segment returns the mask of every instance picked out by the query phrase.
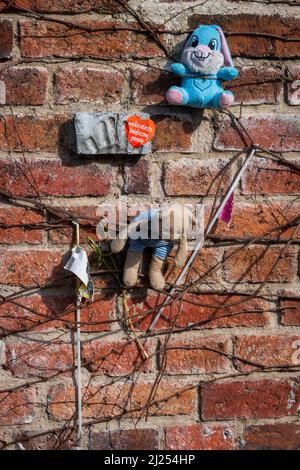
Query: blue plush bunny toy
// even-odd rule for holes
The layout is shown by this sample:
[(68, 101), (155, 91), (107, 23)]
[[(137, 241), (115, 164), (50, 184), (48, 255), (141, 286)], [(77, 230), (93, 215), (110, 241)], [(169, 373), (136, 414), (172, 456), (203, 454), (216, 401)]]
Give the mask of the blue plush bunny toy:
[(167, 91), (166, 98), (169, 103), (175, 105), (186, 105), (194, 107), (225, 109), (234, 103), (234, 95), (229, 91), (225, 91), (222, 86), (222, 81), (232, 80), (237, 77), (238, 71), (234, 68), (228, 45), (221, 27), (214, 25), (201, 25), (195, 29), (187, 42), (181, 57), (181, 63), (174, 63), (171, 67), (172, 71), (182, 77), (181, 87), (173, 86)]

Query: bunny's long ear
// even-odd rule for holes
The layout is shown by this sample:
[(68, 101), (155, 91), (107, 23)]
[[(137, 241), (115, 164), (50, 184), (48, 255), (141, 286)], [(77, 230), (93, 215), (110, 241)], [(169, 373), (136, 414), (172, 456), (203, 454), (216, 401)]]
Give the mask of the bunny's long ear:
[(222, 28), (220, 26), (216, 26), (216, 28), (220, 34), (221, 42), (221, 53), (223, 54), (224, 58), (224, 66), (226, 66), (233, 67), (233, 63), (230, 51), (228, 46), (227, 41), (223, 32)]

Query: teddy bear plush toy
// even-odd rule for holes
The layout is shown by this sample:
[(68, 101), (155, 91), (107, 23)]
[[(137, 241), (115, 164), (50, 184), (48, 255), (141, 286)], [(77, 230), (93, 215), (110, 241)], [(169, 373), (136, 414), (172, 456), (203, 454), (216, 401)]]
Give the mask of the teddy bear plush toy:
[(187, 238), (187, 231), (191, 224), (196, 224), (196, 218), (187, 206), (182, 206), (178, 204), (173, 204), (159, 209), (152, 209), (142, 212), (136, 217), (132, 221), (129, 226), (119, 232), (118, 238), (112, 241), (111, 249), (113, 253), (117, 253), (123, 250), (128, 240), (128, 249), (124, 268), (123, 281), (127, 287), (133, 287), (137, 282), (139, 269), (145, 248), (150, 247), (153, 249), (152, 257), (149, 269), (149, 280), (152, 287), (157, 290), (162, 290), (165, 285), (165, 280), (163, 274), (163, 267), (168, 255), (177, 241), (178, 247), (175, 259), (175, 266), (180, 267), (184, 265), (186, 261), (188, 253)]
[(223, 89), (222, 85), (222, 81), (232, 80), (238, 76), (238, 71), (234, 68), (229, 48), (221, 27), (214, 25), (199, 25), (194, 31), (187, 41), (181, 57), (181, 63), (175, 63), (171, 65), (171, 70), (182, 77), (181, 87), (173, 86), (167, 90), (166, 99), (171, 105), (186, 105), (194, 107), (223, 109), (231, 106), (234, 102), (234, 96), (232, 92)]

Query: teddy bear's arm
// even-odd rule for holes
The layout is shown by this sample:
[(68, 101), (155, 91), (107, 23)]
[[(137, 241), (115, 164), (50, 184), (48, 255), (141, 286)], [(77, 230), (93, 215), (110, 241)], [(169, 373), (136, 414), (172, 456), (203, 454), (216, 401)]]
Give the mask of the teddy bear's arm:
[(233, 67), (223, 67), (218, 71), (217, 76), (217, 78), (224, 80), (231, 80), (235, 79), (238, 75), (238, 70)]
[(185, 65), (184, 65), (180, 63), (175, 63), (171, 64), (171, 70), (175, 73), (179, 75), (183, 75), (187, 73), (188, 71), (188, 70)]

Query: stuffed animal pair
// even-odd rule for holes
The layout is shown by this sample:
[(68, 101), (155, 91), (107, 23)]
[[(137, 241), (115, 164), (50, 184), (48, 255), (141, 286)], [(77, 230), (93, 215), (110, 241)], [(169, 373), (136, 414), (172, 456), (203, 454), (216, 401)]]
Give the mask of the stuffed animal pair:
[(175, 63), (171, 65), (171, 70), (182, 77), (181, 87), (173, 86), (168, 89), (166, 96), (167, 101), (173, 105), (186, 105), (194, 107), (223, 109), (231, 106), (234, 102), (234, 96), (232, 92), (223, 89), (222, 85), (222, 81), (232, 80), (238, 76), (238, 71), (234, 68), (229, 48), (221, 27), (214, 25), (200, 25), (191, 35), (186, 44), (181, 57), (181, 63)]
[(127, 287), (132, 287), (137, 283), (139, 268), (141, 264), (145, 248), (151, 247), (153, 252), (149, 270), (149, 280), (152, 287), (157, 290), (162, 290), (165, 285), (165, 280), (163, 274), (163, 267), (166, 260), (177, 240), (178, 247), (175, 259), (175, 267), (182, 267), (185, 263), (188, 255), (187, 234), (188, 228), (196, 224), (196, 219), (191, 210), (186, 206), (182, 206), (178, 204), (174, 204), (169, 206), (165, 206), (159, 209), (152, 209), (141, 213), (133, 219), (130, 225), (120, 232), (118, 238), (112, 241), (111, 249), (113, 253), (117, 253), (124, 249), (128, 238), (128, 249), (124, 268), (123, 281)]

